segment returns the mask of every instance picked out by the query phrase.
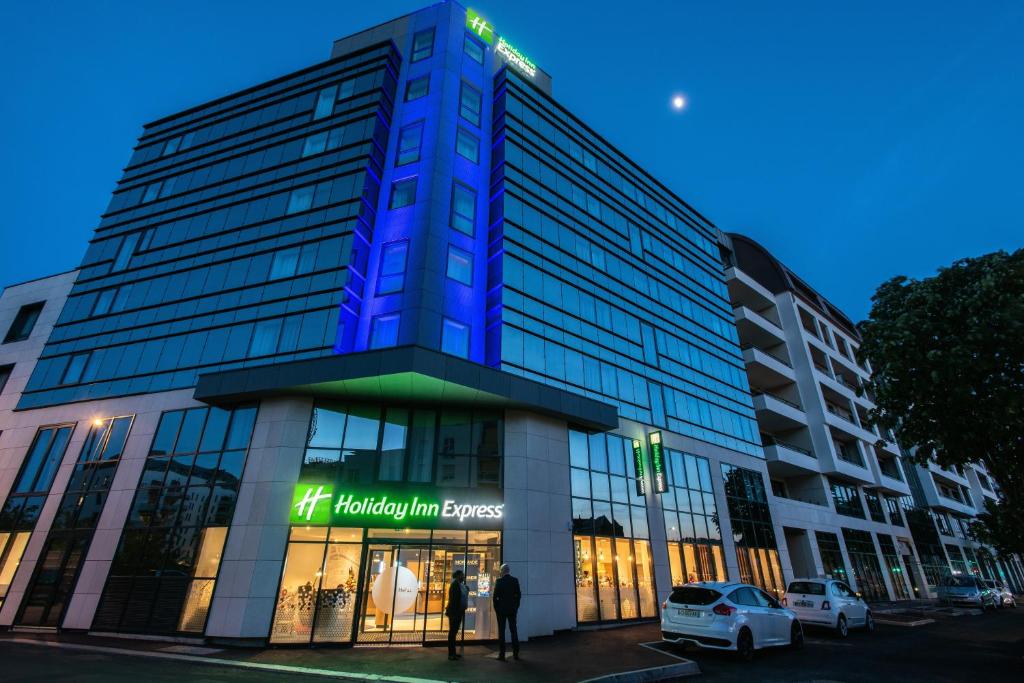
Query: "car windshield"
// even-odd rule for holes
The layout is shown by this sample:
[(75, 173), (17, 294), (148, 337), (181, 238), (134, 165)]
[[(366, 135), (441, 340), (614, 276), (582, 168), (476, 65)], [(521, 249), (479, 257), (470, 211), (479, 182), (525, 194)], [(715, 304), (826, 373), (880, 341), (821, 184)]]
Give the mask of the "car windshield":
[(975, 578), (961, 575), (951, 576), (945, 578), (945, 585), (956, 588), (968, 588), (977, 587), (978, 583)]
[(687, 585), (681, 587), (675, 588), (669, 598), (669, 602), (676, 604), (703, 605), (711, 604), (721, 597), (721, 593), (715, 590), (698, 586)]
[(825, 595), (825, 585), (821, 583), (805, 581), (795, 581), (790, 584), (787, 592), (792, 593), (819, 595)]

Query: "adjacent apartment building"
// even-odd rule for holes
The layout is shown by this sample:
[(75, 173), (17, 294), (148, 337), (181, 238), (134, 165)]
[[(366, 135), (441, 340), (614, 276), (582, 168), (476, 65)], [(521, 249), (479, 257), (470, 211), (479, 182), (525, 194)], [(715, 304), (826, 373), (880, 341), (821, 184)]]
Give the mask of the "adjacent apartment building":
[[(335, 42), (327, 61), (146, 124), (77, 271), (6, 290), (2, 301), (0, 363), (9, 373), (0, 409), (0, 626), (266, 645), (418, 643), (444, 639), (445, 587), (454, 569), (465, 570), (471, 592), (464, 638), (491, 639), (496, 632), (489, 594), (500, 562), (508, 562), (524, 587), (521, 632), (532, 637), (567, 628), (654, 618), (669, 586), (689, 580), (740, 579), (779, 592), (794, 574), (822, 570), (819, 539), (789, 542), (799, 514), (779, 505), (777, 485), (824, 503), (823, 533), (887, 534), (900, 555), (905, 532), (864, 519), (836, 525), (827, 496), (781, 474), (763, 448), (763, 397), (753, 398), (715, 225), (554, 99), (552, 78), (478, 13), (453, 2), (442, 2)], [(863, 480), (905, 497), (905, 483)], [(825, 448), (806, 427), (805, 450)]]
[(769, 473), (773, 513), (780, 522), (794, 573), (801, 576), (830, 575), (843, 578), (870, 601), (933, 597), (940, 578), (951, 573), (974, 573), (1024, 590), (1024, 576), (1017, 558), (1000, 558), (970, 537), (968, 522), (983, 509), (983, 500), (997, 495), (982, 466), (970, 466), (967, 471), (947, 471), (931, 463), (926, 469), (905, 459), (892, 434), (882, 433), (867, 422), (868, 411), (875, 407), (869, 390), (870, 368), (856, 357), (860, 337), (851, 320), (756, 241), (735, 233), (722, 239), (726, 276)]

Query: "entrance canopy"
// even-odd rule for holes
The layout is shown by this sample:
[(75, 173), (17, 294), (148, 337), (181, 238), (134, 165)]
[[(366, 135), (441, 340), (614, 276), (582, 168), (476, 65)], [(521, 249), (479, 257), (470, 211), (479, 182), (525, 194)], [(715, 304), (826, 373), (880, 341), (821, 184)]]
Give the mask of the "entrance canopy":
[(618, 426), (618, 414), (614, 406), (489, 367), (420, 347), (407, 346), (205, 374), (200, 377), (194, 395), (195, 399), (214, 405), (230, 404), (270, 396), (300, 395), (345, 400), (363, 400), (377, 402), (419, 402), (431, 404), (473, 404), (505, 409), (521, 409), (553, 416), (584, 427), (602, 431), (614, 429)]

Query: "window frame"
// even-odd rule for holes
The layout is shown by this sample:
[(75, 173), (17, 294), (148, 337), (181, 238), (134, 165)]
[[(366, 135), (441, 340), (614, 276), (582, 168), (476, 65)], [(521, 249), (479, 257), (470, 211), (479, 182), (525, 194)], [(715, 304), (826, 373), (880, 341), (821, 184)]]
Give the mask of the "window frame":
[[(456, 134), (456, 143), (455, 148), (456, 154), (469, 161), (475, 164), (479, 164), (480, 156), (480, 138), (462, 126), (458, 126)], [(460, 142), (463, 138), (463, 136), (467, 136), (474, 143), (474, 157), (466, 156), (460, 149)]]
[(2, 343), (5, 344), (28, 340), (34, 330), (45, 307), (46, 301), (44, 300), (20, 306), (10, 325)]
[[(414, 175), (392, 181), (389, 194), (388, 207), (389, 210), (396, 210), (406, 208), (415, 205), (418, 186), (418, 176)], [(410, 202), (400, 205), (396, 204), (396, 198), (399, 188), (412, 186), (412, 196)]]
[[(483, 111), (483, 92), (465, 80), (460, 80), (459, 103), (459, 117), (471, 124), (479, 128), (481, 126)], [(478, 110), (474, 111), (468, 107), (465, 98), (467, 93), (476, 94)], [(472, 118), (466, 114), (472, 114)]]
[[(485, 55), (486, 49), (482, 42), (476, 39), (468, 30), (465, 34), (465, 38), (463, 46), (463, 53), (471, 58), (473, 62), (478, 64), (483, 65), (485, 60)], [(478, 50), (479, 57), (467, 48), (471, 45)]]
[[(458, 180), (453, 180), (452, 188), (450, 198), (449, 227), (471, 237), (475, 237), (477, 206), (477, 190), (469, 185)], [(472, 199), (473, 215), (468, 217), (456, 211), (456, 195), (460, 188), (469, 193)], [(469, 221), (471, 230), (467, 231), (456, 224), (456, 217)]]
[[(436, 27), (431, 27), (417, 31), (413, 34), (410, 52), (410, 63), (416, 63), (432, 57), (436, 40)], [(425, 36), (430, 35), (429, 47), (423, 46), (417, 48), (417, 42), (421, 36)]]
[[(384, 296), (404, 292), (405, 277), (408, 265), (409, 239), (403, 239), (386, 243), (382, 246), (381, 251), (380, 264), (378, 268), (377, 281), (375, 288), (376, 296)], [(400, 272), (392, 273), (385, 273), (384, 269), (387, 259), (389, 249), (396, 249), (400, 247), (403, 249), (401, 257), (401, 267)], [(401, 284), (395, 289), (384, 291), (381, 289), (383, 278), (393, 278), (401, 274)]]
[[(472, 252), (461, 248), (449, 242), (447, 253), (445, 274), (447, 278), (466, 286), (472, 287), (473, 281), (474, 255)], [(468, 281), (452, 276), (452, 263), (453, 255), (456, 257), (464, 256), (467, 263), (467, 267)]]
[[(395, 167), (403, 166), (419, 162), (421, 158), (421, 154), (425, 121), (421, 119), (400, 127), (398, 138), (396, 145), (395, 159), (394, 163)], [(415, 146), (403, 150), (404, 138), (407, 134), (415, 133)], [(407, 156), (411, 155), (414, 157), (403, 160), (403, 154)]]
[[(429, 74), (416, 78), (412, 78), (407, 80), (405, 92), (403, 98), (403, 102), (415, 101), (429, 95), (430, 91), (430, 74)], [(421, 94), (411, 97), (410, 95), (413, 85), (421, 82), (426, 84), (426, 88)]]

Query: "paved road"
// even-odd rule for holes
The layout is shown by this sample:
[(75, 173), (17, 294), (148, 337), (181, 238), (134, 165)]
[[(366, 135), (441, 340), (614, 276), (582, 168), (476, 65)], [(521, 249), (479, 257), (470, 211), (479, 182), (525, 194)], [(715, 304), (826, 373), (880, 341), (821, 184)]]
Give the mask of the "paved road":
[(848, 639), (842, 640), (825, 631), (807, 629), (807, 645), (800, 651), (777, 649), (761, 651), (750, 665), (739, 662), (724, 653), (689, 651), (683, 654), (699, 663), (705, 681), (750, 681), (752, 677), (761, 682), (788, 681), (841, 681), (845, 683), (892, 681), (907, 683), (920, 681), (961, 683), (974, 680), (987, 682), (1024, 680), (1024, 607), (976, 616), (938, 617), (934, 624), (913, 628), (880, 625), (874, 634), (853, 631)]
[(303, 680), (311, 682), (331, 680), (324, 678), (257, 672), (245, 669), (169, 660), (121, 656), (35, 646), (18, 645), (0, 641), (0, 681), (15, 683), (43, 682), (108, 683), (281, 683)]
[[(704, 675), (692, 681), (757, 681), (873, 683), (896, 680), (900, 683), (983, 681), (987, 683), (1024, 680), (1024, 608), (976, 616), (938, 617), (937, 623), (917, 628), (879, 626), (875, 634), (855, 633), (843, 641), (825, 632), (809, 630), (807, 646), (799, 651), (776, 649), (760, 652), (753, 663), (741, 663), (729, 654), (694, 651), (678, 653), (697, 661)], [(270, 664), (298, 665), (429, 678), (490, 683), (576, 680), (596, 675), (595, 669), (630, 669), (670, 662), (666, 657), (638, 645), (660, 635), (655, 624), (587, 633), (569, 633), (524, 645), (525, 662), (505, 665), (493, 661), (493, 646), (466, 647), (466, 661), (455, 664), (445, 661), (443, 648), (332, 650), (272, 650), (249, 654), (228, 650), (214, 656), (233, 656)], [(12, 682), (161, 683), (277, 683), (326, 679), (193, 663), (14, 644), (0, 638), (0, 681)]]

